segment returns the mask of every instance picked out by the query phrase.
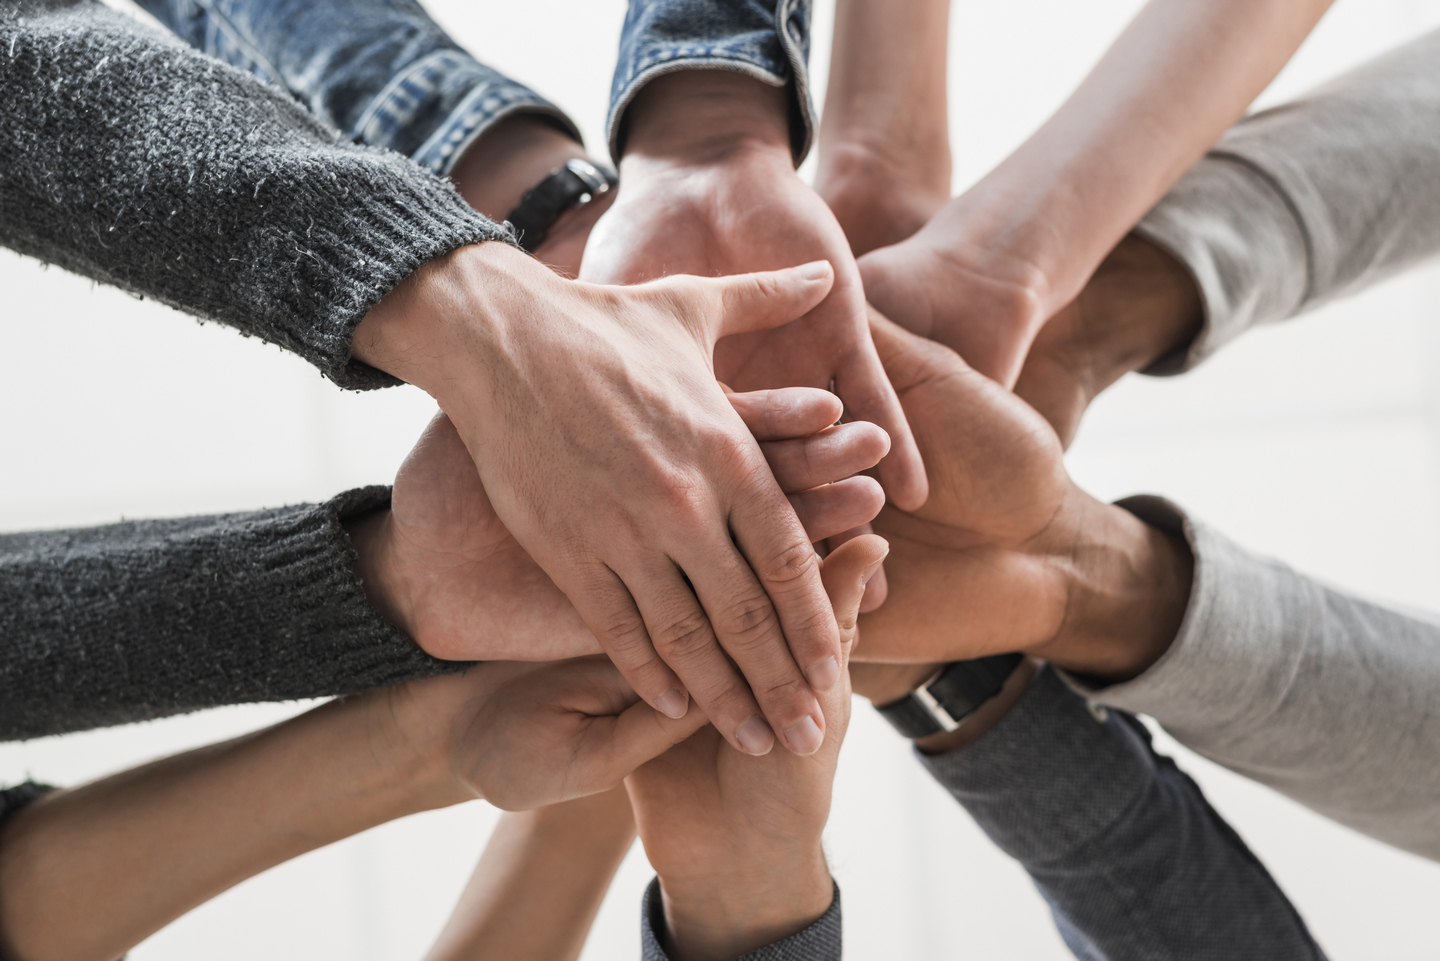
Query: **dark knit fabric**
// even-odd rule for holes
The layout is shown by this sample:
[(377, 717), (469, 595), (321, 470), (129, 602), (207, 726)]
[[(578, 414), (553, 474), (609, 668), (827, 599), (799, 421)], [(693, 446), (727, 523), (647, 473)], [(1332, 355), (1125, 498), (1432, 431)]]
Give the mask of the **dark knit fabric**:
[(1133, 717), (1116, 710), (1090, 712), (1085, 701), (1046, 668), (1007, 715), (970, 745), (920, 760), (963, 806), (999, 847), (1021, 863), (1049, 903), (1062, 936), (1078, 958), (1087, 961), (1321, 961), (1325, 956), (1269, 872), (1172, 760), (1153, 751), (1147, 730)]
[(95, 528), (0, 535), (0, 740), (30, 738), (173, 715), (213, 706), (344, 694), (456, 669), (464, 665), (432, 659), (374, 612), (353, 569), (354, 554), (341, 520), (389, 506), (389, 488), (373, 487), (348, 492), (322, 505), (306, 505), (242, 514), (128, 522)]
[[(735, 961), (840, 961), (842, 954), (842, 919), (840, 889), (835, 885), (831, 904), (824, 914), (808, 927), (785, 939), (757, 949), (740, 957)], [(670, 961), (659, 936), (665, 929), (662, 897), (658, 877), (647, 887), (642, 904), (642, 961)]]
[(389, 376), (350, 359), (353, 328), (382, 296), (422, 264), (466, 244), (509, 237), (505, 230), (470, 209), (448, 184), (397, 153), (347, 144), (282, 91), (91, 0), (9, 0), (0, 9), (0, 244), (105, 283), (156, 299), (204, 319), (218, 320), (300, 354), (343, 387), (364, 388), (395, 383)]
[(52, 786), (28, 781), (11, 788), (0, 790), (0, 830), (8, 820), (21, 809), (45, 794), (56, 789)]

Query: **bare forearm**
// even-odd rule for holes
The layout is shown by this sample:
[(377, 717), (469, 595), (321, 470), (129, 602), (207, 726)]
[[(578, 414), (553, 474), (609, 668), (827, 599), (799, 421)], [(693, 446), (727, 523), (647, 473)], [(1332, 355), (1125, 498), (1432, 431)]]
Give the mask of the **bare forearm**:
[(1201, 5), (1181, 0), (1151, 0), (1065, 103), (1030, 139), (956, 203), (972, 238), (1013, 251), (1025, 251), (1048, 282), (1045, 293), (1053, 310), (1076, 295), (1087, 276), (1123, 235), (1244, 111), (1283, 66), (1329, 6), (1331, 0), (1225, 0)]
[(422, 785), (436, 782), (423, 758), (392, 762), (384, 732), (372, 719), (369, 699), (361, 698), (326, 706), (259, 733), (156, 762), (34, 803), (7, 825), (0, 848), (0, 954), (21, 961), (84, 959), (111, 961), (178, 916), (233, 885), (276, 864), (388, 820), (446, 802), (427, 795)]
[(624, 786), (608, 792), (526, 812), (507, 813), (501, 818), (456, 908), (428, 955), (426, 961), (484, 961), (488, 959), (533, 958), (570, 961), (578, 957), (612, 879), (634, 840), (635, 828)]

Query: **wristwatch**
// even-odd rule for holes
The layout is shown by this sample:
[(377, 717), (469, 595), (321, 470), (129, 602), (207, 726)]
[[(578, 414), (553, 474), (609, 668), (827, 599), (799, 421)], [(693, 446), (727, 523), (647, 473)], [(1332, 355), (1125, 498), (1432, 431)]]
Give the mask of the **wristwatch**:
[(619, 182), (614, 172), (582, 159), (576, 158), (555, 169), (535, 186), (524, 194), (519, 204), (507, 217), (507, 221), (516, 232), (521, 247), (531, 253), (544, 242), (550, 228), (569, 210), (587, 203), (610, 190)]
[(911, 739), (920, 739), (934, 734), (956, 730), (969, 715), (1000, 692), (1006, 681), (1025, 658), (1020, 652), (948, 663), (917, 689), (901, 699), (880, 706), (876, 709), (904, 736)]

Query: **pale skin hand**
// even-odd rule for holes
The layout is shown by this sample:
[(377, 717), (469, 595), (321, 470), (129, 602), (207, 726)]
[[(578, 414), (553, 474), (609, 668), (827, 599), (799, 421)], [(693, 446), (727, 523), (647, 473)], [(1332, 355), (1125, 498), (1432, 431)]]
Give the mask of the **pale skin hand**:
[(864, 642), (857, 650), (857, 658), (882, 662), (940, 663), (1018, 649), (1078, 672), (1109, 680), (1132, 678), (1154, 662), (1173, 640), (1188, 602), (1193, 560), (1182, 541), (1148, 526), (1124, 510), (1097, 501), (1080, 491), (1065, 473), (1059, 440), (1040, 416), (1017, 397), (966, 365), (954, 351), (905, 331), (877, 316), (873, 319), (875, 340), (917, 434), (932, 480), (932, 497), (920, 511), (904, 512), (887, 507), (873, 525), (890, 542), (891, 602), (860, 620)]
[(946, 73), (950, 0), (838, 0), (825, 108), (819, 131), (816, 189), (834, 213), (856, 255), (903, 241), (919, 230), (949, 201), (952, 167), (946, 107)]
[(869, 253), (858, 262), (868, 297), (882, 312), (907, 328), (955, 348), (978, 370), (1008, 386), (1013, 385), (1029, 347), (1046, 320), (1078, 295), (1096, 266), (1140, 218), (1246, 109), (1286, 62), (1330, 5), (1331, 0), (1227, 0), (1198, 4), (1183, 0), (1151, 0), (1062, 107), (1027, 141), (981, 181), (950, 204), (909, 240)]
[(602, 793), (528, 811), (503, 814), (449, 920), (424, 961), (506, 961), (534, 958), (549, 961), (574, 961), (578, 956), (614, 875), (636, 836), (628, 795), (623, 786)]
[(491, 243), (460, 249), (418, 270), (369, 313), (353, 338), (356, 357), (431, 392), (456, 425), (498, 516), (527, 552), (568, 596), (606, 651), (646, 701), (674, 717), (684, 714), (691, 694), (730, 742), (759, 755), (779, 740), (789, 750), (808, 754), (820, 743), (811, 733), (823, 719), (814, 692), (839, 683), (837, 630), (819, 578), (817, 556), (760, 451), (713, 377), (714, 342), (723, 336), (780, 326), (808, 312), (829, 294), (834, 274), (824, 262), (771, 273), (716, 278), (674, 277), (635, 287), (604, 287), (561, 279), (534, 260), (506, 245)]
[(457, 675), (418, 681), (335, 701), (262, 732), (158, 761), (72, 790), (49, 794), (15, 815), (0, 835), (0, 951), (17, 961), (112, 961), (180, 915), (238, 883), (283, 861), (395, 818), (480, 797), (504, 806), (532, 807), (612, 789), (635, 767), (681, 741), (705, 722), (699, 712), (674, 721), (638, 701), (615, 669), (601, 657), (535, 667), (494, 662)]
[(814, 259), (826, 259), (835, 269), (835, 287), (797, 323), (722, 340), (714, 351), (717, 377), (739, 390), (786, 386), (830, 387), (832, 381), (851, 418), (877, 423), (892, 437), (893, 449), (879, 469), (888, 496), (907, 507), (925, 500), (924, 472), (902, 414), (870, 344), (864, 318), (864, 298), (846, 239), (825, 203), (795, 173), (791, 154), (785, 92), (735, 72), (705, 70), (674, 73), (655, 79), (642, 90), (625, 114), (626, 134), (620, 169), (622, 185), (612, 208), (597, 222), (586, 249), (581, 278), (608, 283), (635, 283), (675, 273), (713, 275), (779, 267)]
[[(828, 817), (836, 763), (850, 712), (849, 685), (844, 683), (821, 695), (827, 721), (824, 745), (818, 753), (804, 758), (778, 752), (762, 759), (744, 758), (707, 727), (670, 751), (636, 770), (627, 780), (640, 836), (660, 879), (665, 911), (667, 954), (676, 961), (724, 961), (803, 931), (829, 908), (834, 893), (821, 846), (821, 833)], [(885, 557), (885, 545), (881, 539), (869, 534), (847, 542), (825, 559), (824, 575), (848, 654), (865, 583)]]
[[(451, 421), (440, 413), (428, 427), (397, 474), (391, 508), (346, 523), (358, 555), (357, 572), (375, 609), (433, 656), (456, 660), (550, 660), (601, 652), (600, 646), (571, 603), (502, 524)], [(731, 404), (759, 442), (766, 461), (810, 537), (819, 540), (872, 519), (883, 504), (883, 493), (872, 478), (850, 476), (877, 464), (889, 446), (880, 428), (864, 423), (833, 425), (842, 410), (837, 397), (808, 387), (729, 395)]]

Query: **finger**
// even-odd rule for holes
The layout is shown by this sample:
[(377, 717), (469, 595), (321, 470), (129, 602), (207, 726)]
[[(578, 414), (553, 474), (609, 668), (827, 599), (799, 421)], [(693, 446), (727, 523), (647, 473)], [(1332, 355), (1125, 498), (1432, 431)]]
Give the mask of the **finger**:
[(680, 570), (667, 558), (647, 571), (626, 571), (626, 582), (636, 588), (636, 596), (644, 599), (641, 610), (656, 652), (683, 683), (716, 728), (738, 751), (757, 756), (765, 755), (773, 748), (775, 736), (747, 681), (749, 674), (743, 677), (727, 657), (705, 608), (685, 583)]
[(810, 263), (782, 270), (750, 273), (717, 278), (690, 278), (716, 299), (706, 318), (707, 331), (713, 341), (729, 335), (769, 329), (787, 324), (804, 316), (824, 300), (833, 286), (834, 270), (826, 260)]
[[(870, 613), (882, 606), (888, 594), (888, 582), (883, 563), (867, 580), (864, 596), (859, 607), (860, 613)], [(827, 539), (826, 546), (829, 551), (835, 551), (843, 544), (860, 536), (874, 533), (872, 525), (867, 522)]]
[(892, 448), (879, 466), (880, 480), (891, 500), (903, 510), (914, 510), (923, 505), (928, 496), (928, 482), (919, 450), (894, 388), (868, 338), (865, 348), (854, 353), (836, 370), (836, 389), (853, 420), (871, 422), (881, 427), (890, 437)]
[(647, 703), (668, 717), (677, 718), (684, 716), (688, 709), (688, 692), (679, 677), (665, 664), (652, 643), (645, 621), (625, 583), (608, 568), (601, 566), (585, 592), (587, 624), (612, 662), (637, 694)]
[(860, 476), (847, 479), (789, 496), (790, 501), (808, 537), (814, 542), (822, 541), (852, 530), (874, 519), (884, 506), (885, 496), (878, 482), (869, 477)]
[(852, 422), (834, 426), (807, 437), (762, 443), (760, 447), (780, 488), (787, 493), (807, 490), (851, 476), (877, 465), (890, 449), (889, 436), (876, 425), (864, 422)]
[(848, 541), (833, 552), (825, 559), (822, 570), (822, 577), (826, 592), (832, 603), (843, 646), (847, 653), (854, 640), (860, 604), (868, 579), (878, 570), (889, 550), (888, 543), (881, 537), (871, 534), (860, 536)]
[(652, 760), (688, 738), (709, 722), (703, 711), (693, 710), (682, 719), (670, 719), (642, 702), (637, 702), (614, 719), (611, 729), (609, 749), (610, 759), (607, 781), (613, 784), (622, 780), (642, 765)]
[(728, 399), (756, 440), (762, 442), (802, 438), (821, 431), (837, 422), (843, 413), (843, 403), (831, 392), (817, 388), (793, 387), (740, 393), (727, 392)]

